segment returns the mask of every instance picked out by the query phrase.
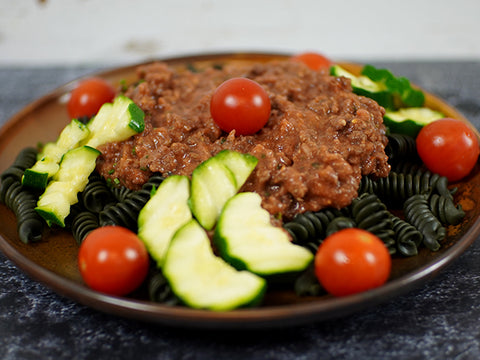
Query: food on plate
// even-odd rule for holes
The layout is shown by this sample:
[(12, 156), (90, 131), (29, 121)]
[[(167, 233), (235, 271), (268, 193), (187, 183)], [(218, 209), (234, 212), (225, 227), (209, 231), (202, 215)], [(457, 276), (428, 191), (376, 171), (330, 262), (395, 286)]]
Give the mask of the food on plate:
[(252, 135), (262, 129), (269, 119), (270, 116), (271, 106), (269, 97), (265, 90), (257, 83), (249, 79), (241, 77), (237, 77), (227, 80), (219, 85), (212, 95), (210, 105), (210, 111), (212, 118), (219, 127), (224, 131), (228, 133), (235, 129), (235, 135)]
[(350, 79), (353, 91), (357, 94), (369, 97), (373, 99), (386, 109), (396, 109), (406, 107), (418, 107), (423, 105), (425, 100), (423, 92), (411, 86), (410, 81), (403, 77), (397, 77), (386, 69), (378, 69), (370, 65), (365, 65), (362, 70), (361, 74), (357, 76), (347, 71), (339, 65), (333, 65), (330, 69), (330, 73), (335, 76), (342, 76)]
[(22, 177), (22, 184), (26, 186), (41, 189), (45, 189), (49, 179), (53, 177), (58, 171), (60, 167), (60, 162), (65, 153), (79, 146), (79, 144), (89, 136), (89, 131), (88, 127), (77, 119), (72, 119), (71, 123), (64, 128), (56, 140), (45, 144), (40, 154), (38, 154), (38, 159), (34, 166), (26, 169)]
[(226, 203), (221, 212), (215, 231), (213, 240), (221, 256), (238, 269), (244, 269), (261, 276), (269, 278), (278, 278), (286, 277), (292, 273), (297, 274), (306, 269), (313, 259), (312, 253), (303, 247), (291, 242), (287, 232), (276, 226), (272, 225), (269, 213), (261, 207), (261, 198), (257, 193), (247, 192), (242, 192), (230, 198)]
[[(292, 218), (296, 213), (333, 206), (340, 207), (348, 205), (357, 194), (362, 175), (386, 176), (390, 170), (384, 150), (387, 143), (383, 121), (384, 109), (372, 100), (352, 93), (349, 79), (329, 76), (328, 69), (314, 72), (300, 62), (276, 61), (264, 63), (226, 63), (221, 66), (212, 66), (200, 71), (178, 71), (161, 62), (139, 67), (138, 74), (140, 80), (133, 83), (124, 93), (145, 111), (145, 131), (123, 142), (115, 142), (102, 146), (97, 168), (101, 175), (133, 190), (138, 190), (153, 173), (188, 175), (201, 163), (222, 150), (227, 149), (250, 154), (258, 159), (258, 165), (241, 190), (256, 192), (262, 196), (262, 206), (272, 214), (287, 219)], [(213, 121), (210, 111), (210, 100), (216, 88), (228, 78), (247, 77), (261, 85), (269, 96), (271, 104), (270, 118), (264, 127), (252, 135), (237, 135), (235, 131), (225, 132)]]
[(168, 248), (170, 241), (177, 230), (187, 222), (192, 219), (192, 214), (188, 202), (190, 195), (190, 181), (187, 176), (173, 175), (162, 182), (139, 212), (138, 219), (138, 234), (147, 247), (150, 254), (160, 268), (164, 261), (165, 254)]
[(122, 296), (130, 293), (139, 287), (142, 283), (147, 275), (149, 268), (149, 259), (147, 251), (142, 241), (138, 238), (136, 234), (127, 229), (116, 226), (107, 226), (96, 229), (90, 233), (82, 243), (79, 249), (78, 262), (80, 272), (86, 284), (93, 289), (102, 292), (113, 295)]
[(409, 107), (405, 108), (401, 108), (397, 110), (387, 110), (384, 116), (384, 121), (389, 130), (393, 133), (401, 133), (416, 137), (421, 129), (426, 125), (432, 122), (440, 119), (444, 117), (444, 114), (438, 111), (425, 107)]
[(23, 183), (28, 186), (30, 184), (45, 189), (39, 199), (36, 210), (50, 224), (54, 223), (63, 227), (65, 226), (65, 218), (70, 214), (70, 207), (78, 201), (77, 194), (83, 191), (88, 182), (90, 175), (96, 167), (96, 160), (100, 153), (97, 147), (112, 141), (122, 141), (144, 130), (144, 112), (128, 98), (120, 95), (114, 99), (113, 103), (104, 103), (94, 118), (85, 126), (81, 125), (74, 119), (71, 124), (66, 127), (55, 142), (47, 144), (40, 154), (37, 162), (33, 167), (26, 170), (23, 179)]
[(90, 78), (82, 81), (71, 91), (67, 106), (67, 110), (70, 118), (77, 118), (90, 117), (96, 114), (102, 105), (105, 103), (111, 102), (115, 96), (115, 88), (104, 79), (95, 77), (96, 78)]
[(228, 199), (237, 193), (250, 176), (258, 162), (258, 159), (248, 154), (243, 154), (228, 150), (223, 150), (216, 155), (206, 160), (194, 169), (191, 176), (192, 190), (190, 200), (190, 205), (193, 214), (204, 228), (208, 230), (212, 230), (216, 223), (219, 215)]
[(333, 65), (333, 62), (322, 54), (314, 52), (305, 52), (292, 56), (290, 59), (291, 61), (303, 63), (313, 70), (327, 69)]
[[(177, 66), (156, 62), (139, 66), (136, 79), (125, 85), (92, 116), (72, 120), (54, 141), (39, 150), (25, 149), (1, 176), (0, 199), (17, 215), (19, 238), (26, 243), (42, 240), (43, 223), (68, 229), (80, 245), (79, 268), (86, 284), (99, 291), (125, 296), (143, 284), (156, 301), (171, 302), (164, 296), (157, 296), (159, 285), (178, 302), (192, 307), (220, 311), (259, 304), (275, 280), (301, 294), (310, 294), (303, 288), (322, 287), (320, 294), (346, 295), (380, 286), (389, 278), (392, 257), (417, 255), (423, 247), (435, 252), (441, 247), (449, 225), (459, 225), (466, 214), (457, 203), (446, 173), (438, 174), (423, 156), (420, 148), (431, 146), (431, 137), (423, 141), (421, 134), (442, 121), (436, 118), (443, 114), (427, 105), (423, 92), (389, 71), (366, 65), (357, 76), (323, 57), (309, 56), (263, 62), (230, 62)], [(141, 247), (132, 244), (138, 264), (132, 266), (125, 257), (112, 265), (111, 274), (124, 267), (133, 271), (99, 279), (100, 259), (90, 256), (90, 267), (84, 255), (92, 243), (111, 245), (111, 239), (117, 236), (143, 246), (148, 253), (146, 262)], [(463, 169), (462, 178), (470, 172), (478, 157), (478, 143), (463, 122), (458, 128), (471, 142), (465, 147), (472, 155)], [(349, 258), (357, 281), (345, 281), (345, 268), (340, 260)], [(355, 256), (369, 253), (374, 266)], [(231, 104), (240, 117), (233, 117), (228, 108)], [(151, 261), (154, 265), (145, 273), (144, 266)], [(342, 242), (350, 244), (339, 254)], [(254, 89), (242, 93), (246, 84)], [(462, 151), (451, 151), (453, 158)]]
[(469, 174), (477, 162), (480, 150), (478, 140), (476, 135), (468, 125), (456, 119), (445, 118), (434, 122), (426, 126), (421, 130), (416, 139), (416, 143), (419, 155), (422, 160), (430, 170), (446, 177), (452, 182), (460, 180)]
[(315, 256), (315, 274), (324, 288), (330, 293), (336, 296), (342, 296), (349, 295), (368, 290), (383, 285), (387, 280), (390, 274), (391, 264), (391, 258), (383, 242), (377, 237), (371, 233), (364, 230), (353, 228), (343, 229), (328, 236), (320, 246)]
[(240, 307), (249, 307), (257, 305), (261, 302), (267, 287), (266, 280), (248, 271), (238, 271), (213, 253), (207, 233), (193, 218), (179, 229), (173, 237), (167, 251), (163, 268), (164, 274), (175, 294), (186, 304), (191, 307), (219, 311), (231, 310)]
[(59, 169), (56, 173), (54, 178), (49, 182), (44, 191), (40, 196), (35, 210), (45, 219), (48, 225), (56, 224), (64, 228), (65, 224), (65, 219), (70, 213), (70, 207), (78, 201), (77, 194), (83, 190), (87, 184), (90, 175), (95, 168), (96, 163), (96, 159), (100, 153), (97, 149), (85, 145), (73, 149), (66, 152), (62, 157)]
[(38, 152), (35, 148), (27, 147), (20, 151), (14, 161), (2, 174), (0, 180), (0, 202), (6, 205), (15, 215), (17, 222), (17, 230), (19, 238), (23, 243), (30, 243), (42, 240), (44, 227), (45, 222), (35, 210), (38, 199), (38, 194), (30, 189), (22, 185), (21, 180), (25, 170), (31, 167), (35, 164)]

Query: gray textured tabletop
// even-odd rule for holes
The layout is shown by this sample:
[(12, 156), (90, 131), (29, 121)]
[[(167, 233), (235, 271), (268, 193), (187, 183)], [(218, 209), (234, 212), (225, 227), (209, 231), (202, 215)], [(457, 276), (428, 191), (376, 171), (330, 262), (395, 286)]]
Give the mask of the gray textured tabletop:
[[(209, 331), (172, 328), (125, 319), (98, 312), (56, 294), (43, 285), (34, 281), (20, 271), (13, 263), (0, 253), (0, 358), (5, 360), (20, 359), (127, 359), (138, 357), (145, 359), (402, 359), (480, 359), (480, 242), (476, 241), (468, 250), (436, 277), (413, 291), (384, 303), (343, 318), (292, 328), (257, 331)], [(414, 82), (458, 108), (476, 127), (480, 129), (480, 62), (406, 62), (374, 63), (389, 68), (397, 74), (409, 77)], [(70, 68), (0, 68), (0, 118), (1, 124), (34, 99), (75, 78), (97, 69), (86, 67)]]

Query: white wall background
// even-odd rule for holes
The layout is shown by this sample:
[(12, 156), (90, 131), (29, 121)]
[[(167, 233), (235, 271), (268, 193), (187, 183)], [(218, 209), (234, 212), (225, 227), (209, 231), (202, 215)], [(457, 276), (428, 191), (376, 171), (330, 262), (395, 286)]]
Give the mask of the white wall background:
[(323, 52), (333, 58), (358, 60), (433, 59), (443, 60), (454, 59), (480, 60), (480, 1), (476, 0), (329, 0), (219, 0), (0, 0), (0, 65), (44, 65), (127, 64), (156, 57), (164, 57), (203, 52), (228, 51), (270, 51), (293, 52), (312, 50)]

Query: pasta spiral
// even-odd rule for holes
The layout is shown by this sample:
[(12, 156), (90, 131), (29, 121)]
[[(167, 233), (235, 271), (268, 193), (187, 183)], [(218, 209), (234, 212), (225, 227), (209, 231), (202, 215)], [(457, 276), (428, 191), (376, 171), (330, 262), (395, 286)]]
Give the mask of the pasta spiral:
[(98, 213), (104, 209), (108, 205), (114, 202), (115, 198), (112, 192), (105, 181), (97, 172), (93, 172), (89, 177), (89, 181), (86, 186), (84, 190), (79, 194), (80, 199), (84, 207), (91, 212)]
[(395, 133), (392, 133), (387, 136), (388, 138), (388, 143), (385, 149), (385, 152), (389, 159), (390, 165), (398, 164), (406, 159), (410, 162), (414, 162), (418, 163), (420, 160), (417, 153), (416, 145), (416, 141), (413, 137), (408, 135)]
[(423, 236), (421, 232), (415, 227), (409, 223), (403, 220), (396, 216), (392, 215), (392, 219), (393, 229), (395, 233), (396, 243), (399, 253), (405, 256), (413, 256), (418, 254), (418, 249), (421, 244), (423, 240)]
[(99, 223), (97, 214), (85, 209), (81, 205), (77, 204), (72, 208), (72, 211), (68, 218), (69, 222), (68, 226), (70, 227), (73, 236), (76, 242), (80, 245), (89, 233), (95, 229), (99, 227)]
[(142, 189), (128, 194), (123, 201), (119, 202), (107, 207), (99, 213), (99, 226), (114, 225), (123, 226), (128, 228), (133, 231), (137, 232), (137, 220), (139, 212), (150, 198), (152, 190), (158, 187), (164, 179), (164, 177), (158, 174), (154, 174), (142, 187)]
[(393, 223), (391, 218), (391, 214), (384, 203), (374, 194), (365, 193), (353, 200), (351, 207), (352, 209), (352, 216), (356, 223), (358, 228), (363, 229), (372, 233), (379, 237), (384, 243), (391, 254), (395, 254), (396, 250), (395, 233), (393, 229)]
[(23, 149), (18, 155), (10, 167), (5, 170), (0, 177), (1, 181), (0, 188), (0, 202), (4, 203), (8, 208), (14, 212), (17, 220), (17, 230), (20, 240), (25, 243), (41, 241), (44, 227), (44, 221), (35, 210), (38, 198), (38, 194), (32, 190), (25, 187), (21, 184), (21, 181), (24, 171), (34, 165), (38, 153), (36, 149), (28, 147)]
[(428, 195), (422, 195), (418, 194), (411, 197), (405, 202), (404, 211), (406, 220), (417, 228), (423, 235), (423, 242), (427, 248), (433, 251), (437, 251), (440, 247), (440, 242), (446, 237), (446, 230), (430, 209), (428, 201)]

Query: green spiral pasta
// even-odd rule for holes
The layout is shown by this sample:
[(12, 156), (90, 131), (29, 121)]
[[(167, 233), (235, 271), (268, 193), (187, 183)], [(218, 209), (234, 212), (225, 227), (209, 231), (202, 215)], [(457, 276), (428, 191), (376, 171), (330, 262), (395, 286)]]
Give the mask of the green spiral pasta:
[(388, 139), (388, 143), (385, 148), (385, 152), (389, 159), (389, 163), (392, 165), (397, 164), (406, 160), (412, 163), (419, 163), (420, 159), (417, 152), (416, 145), (416, 141), (414, 137), (404, 134), (392, 133), (387, 135)]
[(414, 256), (418, 254), (418, 250), (423, 240), (423, 236), (421, 232), (415, 227), (409, 223), (403, 220), (396, 216), (392, 215), (392, 219), (393, 229), (395, 233), (396, 246), (400, 254), (406, 256)]
[(128, 194), (123, 201), (114, 204), (110, 206), (108, 206), (99, 213), (99, 222), (100, 226), (114, 225), (123, 226), (135, 232), (138, 230), (137, 220), (139, 212), (150, 198), (153, 189), (158, 187), (165, 178), (159, 174), (154, 174), (142, 187), (142, 189)]
[(340, 216), (333, 219), (332, 220), (327, 226), (326, 231), (326, 236), (328, 236), (334, 233), (343, 229), (356, 227), (357, 225), (355, 221), (352, 218), (344, 216)]
[(423, 242), (427, 248), (433, 251), (437, 251), (440, 247), (440, 242), (446, 237), (446, 229), (430, 209), (428, 199), (428, 195), (423, 195), (419, 194), (411, 197), (405, 202), (404, 209), (405, 219), (419, 230), (423, 236)]
[(107, 206), (115, 201), (114, 195), (108, 186), (106, 182), (97, 172), (93, 172), (89, 177), (89, 181), (86, 186), (84, 190), (79, 194), (79, 199), (85, 208), (90, 211), (94, 213), (98, 213), (101, 211)]
[(180, 305), (180, 301), (178, 297), (174, 294), (168, 282), (164, 276), (160, 269), (154, 269), (149, 276), (147, 283), (149, 297), (151, 301), (160, 303), (171, 306), (176, 305)]
[(110, 190), (112, 194), (117, 202), (123, 202), (129, 195), (133, 193), (134, 192), (130, 189), (122, 186), (123, 187), (112, 187)]
[(38, 198), (38, 193), (30, 189), (24, 187), (21, 182), (24, 171), (35, 163), (38, 153), (36, 149), (28, 147), (20, 151), (13, 163), (4, 171), (0, 177), (1, 182), (0, 187), (0, 202), (4, 203), (8, 208), (14, 212), (17, 220), (17, 230), (20, 240), (25, 243), (41, 241), (44, 227), (44, 220), (39, 216), (35, 210)]
[(461, 222), (465, 215), (465, 213), (460, 205), (456, 206), (455, 205), (451, 197), (447, 197), (437, 194), (433, 194), (429, 199), (429, 206), (433, 213), (443, 224), (452, 225), (457, 225)]
[[(292, 236), (293, 242), (303, 246), (315, 253), (319, 245), (326, 236), (327, 234), (327, 227), (334, 219), (345, 215), (341, 210), (333, 209), (325, 209), (317, 212), (306, 212), (302, 214), (298, 214), (290, 221), (285, 223), (283, 226), (289, 233)], [(346, 207), (343, 211), (349, 211)]]
[(77, 203), (72, 207), (72, 211), (67, 219), (68, 220), (67, 224), (70, 229), (75, 240), (79, 245), (83, 242), (86, 237), (90, 232), (99, 227), (98, 214), (86, 209), (81, 205)]
[(388, 249), (390, 254), (394, 254), (396, 251), (395, 233), (393, 229), (393, 223), (391, 218), (391, 214), (388, 210), (386, 205), (374, 194), (365, 193), (353, 200), (351, 207), (352, 209), (352, 216), (356, 223), (358, 228), (371, 232), (380, 238)]
[(384, 201), (391, 206), (397, 208), (402, 208), (405, 201), (413, 195), (422, 194), (429, 194), (433, 192), (436, 192), (444, 196), (450, 197), (452, 196), (451, 192), (448, 188), (448, 180), (446, 177), (427, 171), (416, 171), (414, 174), (410, 173), (399, 173), (391, 171), (387, 177), (378, 179), (373, 182), (373, 192), (379, 196), (382, 201)]

